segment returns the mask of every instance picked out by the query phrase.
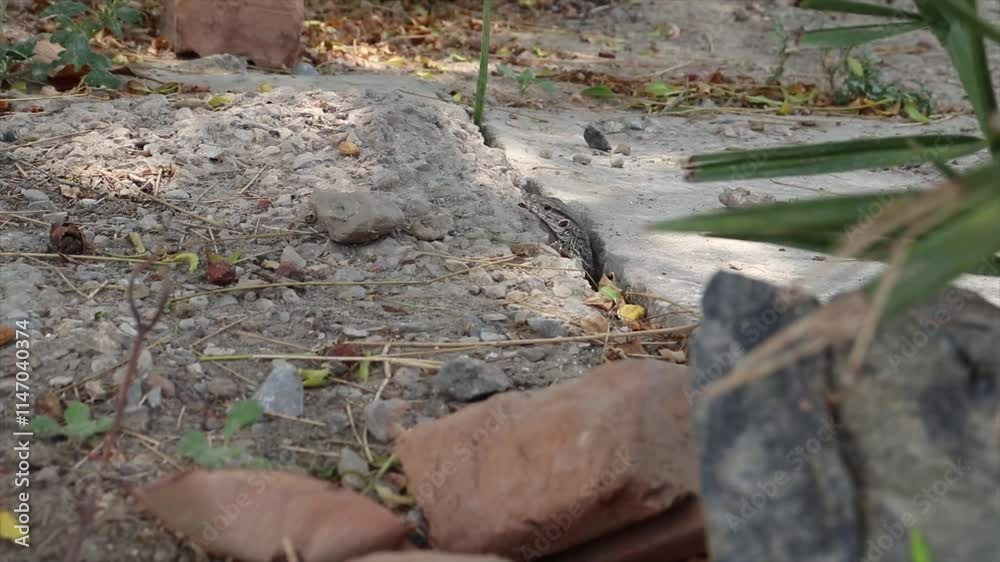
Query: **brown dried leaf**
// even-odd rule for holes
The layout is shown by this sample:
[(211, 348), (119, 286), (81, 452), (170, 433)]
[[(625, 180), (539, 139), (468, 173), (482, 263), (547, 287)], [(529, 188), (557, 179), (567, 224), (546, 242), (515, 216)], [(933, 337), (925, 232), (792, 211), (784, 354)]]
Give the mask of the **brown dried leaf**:
[(606, 334), (609, 328), (610, 322), (605, 316), (596, 316), (594, 317), (582, 319), (581, 324), (586, 334)]
[(15, 340), (16, 333), (15, 329), (11, 326), (7, 325), (0, 325), (0, 347), (5, 346)]
[(687, 364), (687, 358), (685, 352), (680, 350), (672, 350), (668, 348), (662, 348), (658, 350), (658, 354), (663, 358), (669, 362), (680, 364)]
[(205, 278), (208, 283), (219, 286), (226, 286), (236, 282), (238, 279), (238, 273), (235, 267), (230, 263), (224, 260), (217, 260), (207, 265), (205, 269)]
[(64, 408), (62, 402), (57, 393), (49, 391), (40, 395), (36, 401), (35, 405), (37, 413), (45, 415), (57, 420), (62, 419)]
[(50, 229), (50, 247), (53, 252), (72, 255), (87, 255), (91, 253), (91, 249), (78, 225), (73, 223), (58, 223), (52, 225)]
[(360, 154), (360, 150), (358, 146), (354, 143), (350, 141), (345, 141), (340, 143), (338, 147), (338, 151), (341, 156), (350, 157), (358, 157)]
[(157, 481), (134, 492), (141, 505), (158, 516), (168, 527), (185, 535), (212, 553), (249, 562), (268, 562), (284, 558), (283, 540), (288, 540), (301, 560), (313, 562), (335, 562), (381, 550), (395, 550), (401, 546), (409, 530), (406, 524), (383, 507), (353, 492), (337, 488), (324, 481), (295, 474), (271, 471), (228, 470), (214, 471), (192, 470)]

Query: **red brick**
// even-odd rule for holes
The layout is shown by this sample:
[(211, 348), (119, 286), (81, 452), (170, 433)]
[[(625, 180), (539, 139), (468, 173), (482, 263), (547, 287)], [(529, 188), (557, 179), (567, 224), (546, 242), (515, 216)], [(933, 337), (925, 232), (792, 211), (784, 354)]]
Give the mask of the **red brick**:
[(176, 53), (194, 52), (200, 56), (223, 53), (230, 53), (245, 56), (258, 65), (272, 67), (291, 67), (297, 60), (304, 17), (303, 0), (164, 0), (162, 4), (161, 34), (170, 41)]
[(534, 556), (554, 554), (653, 517), (697, 493), (697, 469), (690, 428), (689, 407), (684, 390), (687, 383), (686, 368), (662, 362), (633, 360), (610, 363), (591, 370), (580, 379), (531, 393), (505, 393), (436, 421), (420, 424), (402, 435), (396, 449), (410, 484), (409, 491), (416, 497), (428, 521), (433, 547), (450, 552), (493, 553), (519, 560)]

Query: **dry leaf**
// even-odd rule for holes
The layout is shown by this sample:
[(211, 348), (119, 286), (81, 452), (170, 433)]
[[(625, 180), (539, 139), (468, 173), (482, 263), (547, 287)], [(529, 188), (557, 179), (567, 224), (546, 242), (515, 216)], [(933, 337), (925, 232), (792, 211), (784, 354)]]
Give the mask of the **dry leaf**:
[(11, 326), (7, 325), (0, 325), (0, 347), (5, 346), (15, 340), (16, 333), (15, 329)]
[(50, 229), (50, 246), (52, 250), (57, 253), (73, 255), (86, 255), (90, 253), (89, 245), (86, 240), (78, 225), (71, 223), (62, 223), (60, 224), (53, 224)]
[(55, 419), (62, 419), (64, 410), (62, 402), (57, 393), (49, 391), (40, 395), (37, 399), (35, 405), (36, 409), (36, 413), (46, 415)]
[(602, 316), (596, 316), (594, 317), (584, 319), (580, 322), (586, 334), (602, 334), (607, 333), (610, 323), (606, 317)]
[(208, 264), (205, 269), (205, 278), (208, 283), (219, 286), (226, 286), (235, 283), (238, 279), (239, 275), (235, 267), (230, 263), (224, 260), (219, 260)]
[(647, 351), (639, 339), (630, 339), (616, 346), (624, 353), (635, 355), (646, 355)]
[(615, 302), (607, 299), (605, 296), (600, 293), (594, 293), (584, 301), (584, 304), (608, 311), (612, 310), (615, 306)]
[(662, 348), (658, 350), (658, 354), (664, 359), (672, 363), (683, 364), (687, 363), (687, 358), (684, 351), (676, 350), (672, 350), (668, 348)]
[(342, 141), (338, 146), (338, 151), (341, 156), (350, 157), (358, 157), (360, 154), (360, 150), (358, 146), (354, 143), (350, 141)]
[(335, 562), (381, 550), (395, 550), (402, 544), (410, 529), (402, 520), (372, 501), (353, 492), (337, 488), (325, 481), (284, 472), (237, 470), (206, 471), (193, 470), (163, 479), (136, 491), (135, 495), (144, 507), (158, 516), (168, 527), (185, 535), (212, 553), (249, 562), (268, 562), (284, 558), (283, 540), (288, 540), (301, 560), (312, 562)]

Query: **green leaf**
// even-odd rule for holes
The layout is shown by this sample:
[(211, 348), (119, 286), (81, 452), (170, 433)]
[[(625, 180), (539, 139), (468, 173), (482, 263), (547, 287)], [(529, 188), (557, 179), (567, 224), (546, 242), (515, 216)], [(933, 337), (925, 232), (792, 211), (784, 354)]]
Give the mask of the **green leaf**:
[(10, 46), (5, 46), (0, 56), (8, 57), (14, 60), (25, 60), (33, 56), (38, 39), (38, 37), (33, 37)]
[(941, 13), (948, 17), (961, 22), (976, 32), (990, 38), (994, 41), (1000, 42), (1000, 28), (993, 24), (979, 17), (974, 9), (975, 3), (964, 2), (959, 0), (936, 0), (936, 4)]
[(40, 18), (46, 18), (52, 16), (69, 19), (86, 14), (90, 11), (88, 7), (80, 2), (69, 0), (64, 0), (50, 5), (41, 13)]
[(600, 98), (610, 98), (615, 96), (614, 91), (609, 87), (605, 85), (597, 85), (586, 88), (580, 92), (581, 94), (589, 97)]
[(223, 429), (223, 434), (226, 440), (230, 439), (235, 432), (242, 428), (253, 424), (260, 420), (263, 415), (264, 410), (261, 404), (255, 400), (242, 400), (235, 403), (229, 411)]
[(234, 98), (230, 96), (224, 95), (217, 95), (209, 99), (207, 103), (210, 108), (215, 109), (227, 106), (233, 102)]
[(680, 90), (673, 88), (662, 82), (654, 82), (646, 85), (645, 88), (645, 92), (649, 95), (655, 97), (665, 97), (671, 94), (676, 93)]
[(539, 88), (548, 93), (553, 93), (557, 91), (557, 86), (552, 80), (543, 79), (536, 82), (536, 83)]
[(996, 155), (1000, 153), (1000, 134), (991, 129), (990, 120), (997, 110), (997, 105), (986, 54), (981, 35), (982, 25), (977, 32), (970, 28), (970, 21), (968, 13), (963, 17), (964, 10), (953, 0), (914, 0), (917, 6), (939, 41), (947, 50), (977, 117), (981, 129), (989, 140), (991, 152)]
[(303, 382), (303, 388), (315, 388), (324, 386), (327, 377), (331, 374), (331, 370), (327, 367), (322, 369), (299, 369), (298, 372)]
[(28, 429), (38, 435), (44, 437), (59, 435), (62, 433), (62, 429), (56, 420), (49, 416), (44, 415), (40, 415), (34, 417), (28, 425)]
[(806, 48), (843, 49), (928, 27), (923, 21), (906, 21), (883, 24), (841, 27), (836, 28), (805, 31), (797, 36), (799, 47)]
[(116, 15), (119, 19), (128, 24), (136, 25), (142, 22), (144, 16), (142, 12), (133, 8), (126, 6), (118, 8)]
[(90, 420), (90, 410), (88, 406), (78, 401), (72, 401), (67, 406), (64, 412), (64, 420), (67, 426), (72, 425), (76, 425), (89, 422)]
[(799, 0), (796, 4), (798, 8), (826, 11), (883, 17), (899, 17), (911, 19), (921, 19), (921, 14), (892, 7), (847, 0)]
[(687, 162), (688, 180), (696, 182), (776, 177), (795, 175), (814, 175), (846, 171), (917, 164), (935, 160), (947, 160), (975, 153), (986, 146), (981, 138), (964, 135), (917, 135), (911, 136), (841, 141), (800, 146), (792, 146), (746, 151), (732, 151), (695, 155)]
[(622, 293), (620, 289), (612, 285), (603, 285), (598, 291), (601, 296), (610, 301), (616, 301), (622, 297)]
[(85, 84), (91, 87), (104, 88), (117, 88), (120, 84), (120, 79), (106, 70), (91, 68), (84, 80)]
[[(355, 378), (361, 382), (365, 382), (369, 379), (370, 373), (370, 368), (371, 360), (365, 359), (358, 363), (355, 372)], [(362, 352), (366, 357), (370, 355), (368, 352)]]
[[(974, 185), (966, 179), (965, 187), (976, 192), (963, 200), (963, 211), (932, 231), (912, 246), (899, 277), (900, 281), (893, 289), (883, 312), (883, 318), (887, 321), (914, 305), (925, 301), (945, 288), (950, 282), (961, 274), (974, 272), (988, 264), (1000, 246), (1000, 228), (996, 227), (1000, 211), (1000, 197), (995, 196), (995, 175), (978, 180), (980, 185)], [(867, 286), (870, 295), (877, 290), (878, 279)]]
[(932, 557), (921, 530), (915, 527), (909, 531), (909, 554), (910, 562), (932, 562)]
[(888, 205), (909, 200), (917, 196), (918, 192), (884, 193), (827, 197), (733, 209), (659, 222), (651, 226), (655, 230), (704, 233), (711, 236), (738, 239), (758, 240), (765, 238), (777, 242), (803, 240), (812, 244), (837, 238), (862, 219), (882, 213)]
[(500, 76), (507, 78), (511, 78), (515, 76), (515, 73), (511, 65), (503, 64), (496, 64), (496, 70)]
[(202, 453), (210, 448), (206, 434), (199, 431), (189, 431), (182, 436), (177, 445), (176, 450), (179, 456), (188, 458), (197, 459)]
[(903, 109), (911, 120), (926, 124), (930, 123), (930, 119), (920, 111), (917, 103), (913, 99), (907, 98), (903, 104)]

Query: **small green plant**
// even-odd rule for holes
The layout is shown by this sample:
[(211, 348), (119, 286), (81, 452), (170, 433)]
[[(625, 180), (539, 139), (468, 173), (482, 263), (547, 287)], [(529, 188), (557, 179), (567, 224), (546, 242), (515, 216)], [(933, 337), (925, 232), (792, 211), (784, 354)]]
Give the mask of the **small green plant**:
[(910, 562), (933, 562), (929, 548), (926, 542), (922, 531), (918, 528), (913, 528), (909, 534), (909, 542)]
[(105, 432), (110, 428), (112, 420), (109, 416), (92, 420), (89, 406), (80, 402), (74, 401), (69, 403), (64, 412), (64, 419), (65, 425), (61, 426), (56, 420), (49, 416), (43, 415), (34, 417), (29, 425), (29, 429), (41, 437), (62, 436), (74, 441), (83, 441), (94, 435)]
[(478, 127), (482, 127), (482, 123), (487, 87), (490, 37), (491, 19), (493, 0), (483, 0), (482, 21), (483, 30), (481, 40), (480, 59), (478, 71), (476, 96), (475, 97), (473, 118), (474, 124)]
[(106, 0), (100, 7), (93, 9), (82, 3), (74, 0), (63, 0), (50, 5), (42, 12), (41, 17), (53, 19), (58, 27), (49, 40), (63, 48), (56, 60), (49, 63), (34, 62), (26, 67), (22, 64), (32, 57), (39, 37), (35, 37), (14, 45), (0, 44), (0, 80), (10, 80), (16, 75), (25, 71), (34, 81), (43, 82), (47, 80), (49, 70), (54, 67), (69, 66), (80, 72), (87, 70), (84, 83), (93, 87), (117, 87), (121, 81), (108, 71), (113, 66), (109, 59), (91, 48), (90, 41), (105, 29), (119, 39), (123, 38), (123, 24), (138, 24), (142, 18), (142, 13), (128, 6), (128, 0)]
[(504, 78), (515, 79), (518, 85), (519, 94), (523, 96), (532, 86), (536, 86), (543, 90), (550, 93), (556, 91), (555, 83), (547, 79), (539, 78), (532, 68), (527, 68), (518, 73), (509, 65), (498, 64), (496, 67), (497, 72)]
[(930, 94), (922, 92), (908, 92), (901, 90), (898, 86), (884, 82), (877, 67), (877, 62), (865, 54), (855, 57), (845, 50), (842, 65), (844, 78), (839, 89), (835, 92), (834, 102), (839, 105), (846, 105), (857, 100), (867, 100), (879, 108), (888, 109), (901, 107), (912, 120), (925, 123), (929, 121), (928, 116), (932, 110)]
[[(244, 447), (233, 446), (229, 444), (233, 435), (242, 428), (253, 424), (260, 420), (263, 414), (263, 408), (257, 401), (251, 400), (237, 401), (229, 410), (223, 429), (223, 445), (214, 448), (210, 443), (208, 437), (204, 432), (196, 431), (190, 431), (183, 435), (177, 446), (177, 454), (183, 458), (190, 458), (197, 464), (205, 468), (216, 469), (245, 457), (246, 451)], [(255, 465), (267, 464), (260, 459), (250, 459), (248, 464)]]

